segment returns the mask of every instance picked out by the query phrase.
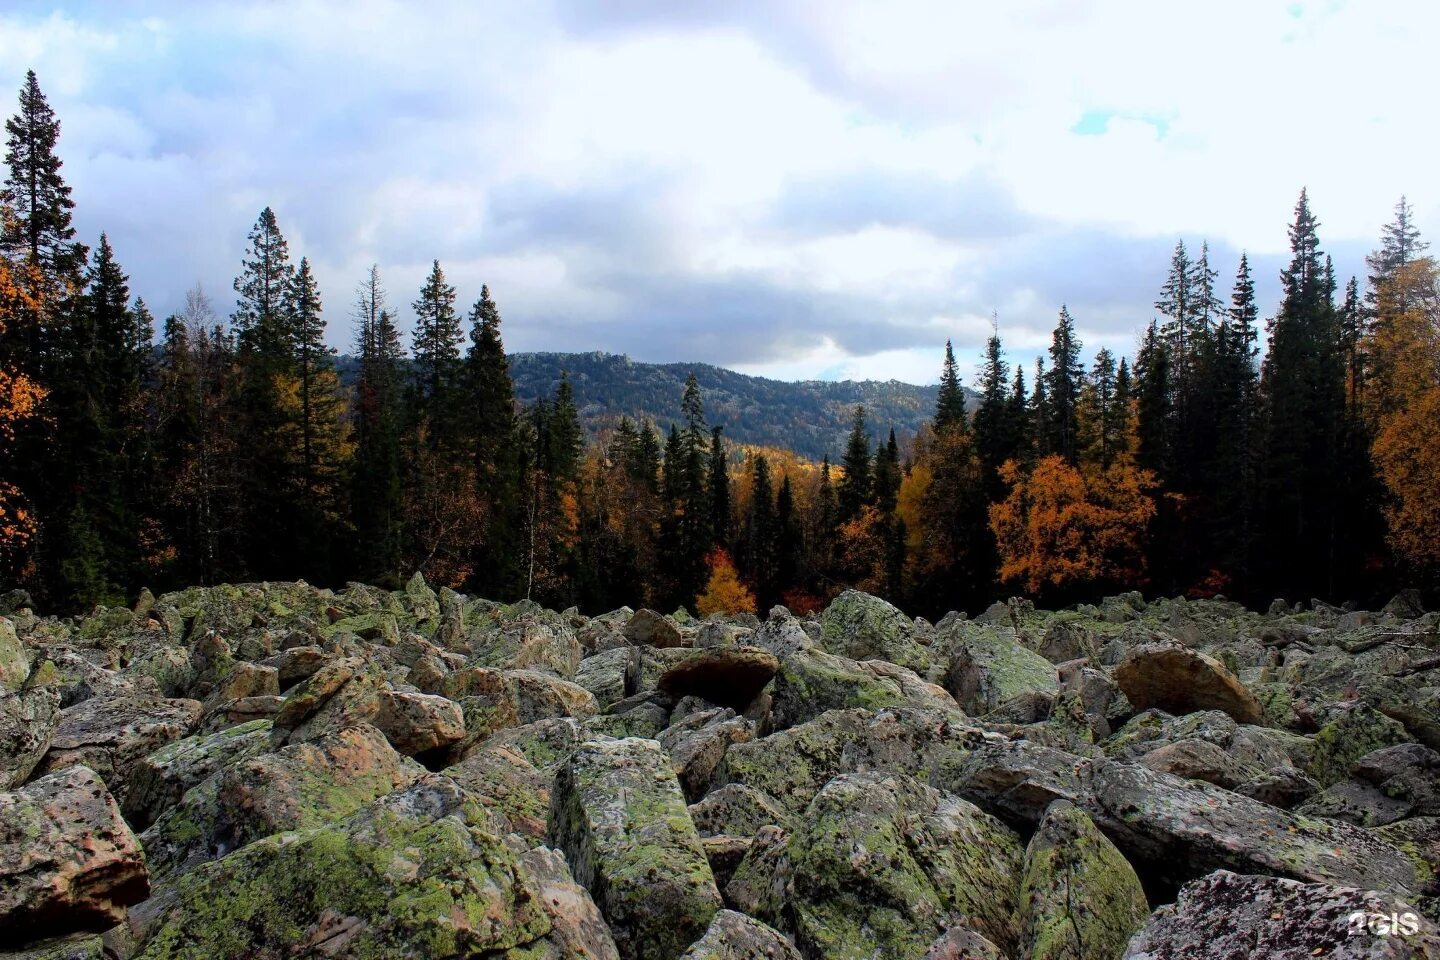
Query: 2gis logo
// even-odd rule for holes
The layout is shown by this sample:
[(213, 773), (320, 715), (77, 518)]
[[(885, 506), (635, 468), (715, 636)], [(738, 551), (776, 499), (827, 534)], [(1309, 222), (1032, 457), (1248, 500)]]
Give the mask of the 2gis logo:
[(1346, 917), (1347, 930), (1351, 936), (1363, 935), (1408, 937), (1418, 932), (1420, 927), (1420, 917), (1414, 912), (1400, 912), (1354, 911)]

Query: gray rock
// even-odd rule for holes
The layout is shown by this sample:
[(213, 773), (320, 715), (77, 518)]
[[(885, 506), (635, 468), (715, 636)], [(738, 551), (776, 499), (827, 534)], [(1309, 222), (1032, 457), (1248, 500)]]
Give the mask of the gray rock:
[(589, 889), (605, 915), (622, 957), (644, 960), (672, 960), (702, 934), (721, 905), (720, 894), (668, 758), (658, 743), (640, 738), (609, 741), (592, 741), (582, 745), (559, 771), (552, 796), (549, 833), (556, 846), (565, 852), (577, 882)]
[(0, 794), (0, 940), (14, 944), (77, 931), (106, 929), (123, 919), (125, 907), (145, 899), (149, 892), (144, 853), (100, 778), (87, 767), (76, 765), (39, 779), (18, 791)]
[(730, 910), (722, 910), (716, 914), (704, 936), (693, 944), (682, 956), (683, 960), (800, 960), (800, 955), (792, 943), (772, 928), (743, 914)]
[(846, 590), (832, 600), (821, 616), (821, 645), (827, 652), (853, 660), (880, 660), (919, 671), (925, 670), (929, 664), (928, 654), (918, 642), (915, 624), (899, 610), (884, 600), (855, 590)]
[[(1264, 957), (1268, 960), (1307, 960), (1317, 956), (1345, 960), (1440, 956), (1440, 937), (1434, 924), (1419, 916), (1408, 903), (1392, 894), (1264, 876), (1242, 876), (1222, 870), (1184, 886), (1176, 903), (1158, 909), (1125, 949), (1124, 960), (1188, 960), (1201, 957), (1221, 960)], [(1415, 931), (1406, 934), (1382, 933), (1370, 921), (1393, 914), (1414, 915)]]
[(43, 685), (12, 693), (0, 693), (0, 789), (11, 789), (26, 782), (49, 749), (61, 715), (59, 689)]

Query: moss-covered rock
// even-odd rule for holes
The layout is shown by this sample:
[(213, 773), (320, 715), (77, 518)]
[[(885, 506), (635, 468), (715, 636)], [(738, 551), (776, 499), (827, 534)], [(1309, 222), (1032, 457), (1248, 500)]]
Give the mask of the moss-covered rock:
[(29, 654), (20, 642), (13, 625), (8, 619), (0, 617), (0, 693), (19, 691), (29, 677), (31, 667)]
[(967, 919), (1002, 949), (1013, 950), (1020, 937), (1018, 898), (1023, 850), (1015, 833), (968, 802), (943, 794), (903, 775), (849, 774), (835, 778), (817, 795), (788, 844), (796, 939), (807, 954), (829, 958), (922, 958), (933, 941), (953, 925)]
[(132, 768), (145, 756), (171, 742), (187, 736), (197, 727), (201, 718), (201, 704), (195, 700), (140, 697), (124, 697), (115, 699), (91, 699), (62, 711), (47, 753), (38, 768), (40, 772), (51, 772), (75, 765), (84, 765), (99, 774), (114, 795), (123, 802)]
[(566, 853), (576, 880), (590, 890), (608, 920), (621, 956), (638, 960), (672, 960), (702, 934), (721, 905), (720, 894), (666, 753), (652, 740), (626, 739), (584, 743), (557, 775), (550, 814), (550, 834), (555, 844)]
[(367, 960), (414, 957), (457, 958), (522, 946), (549, 935), (554, 924), (541, 905), (540, 894), (478, 806), (445, 778), (432, 777), (403, 793), (380, 800), (344, 821), (258, 841), (182, 879), (168, 907), (152, 926), (138, 955), (141, 960), (166, 960), (285, 956), (298, 950), (309, 955), (340, 955)]
[(773, 681), (768, 721), (769, 729), (781, 730), (813, 719), (828, 711), (855, 708), (870, 710), (907, 705), (943, 708), (959, 712), (959, 707), (944, 689), (924, 681), (910, 670), (881, 661), (860, 662), (817, 650), (805, 650), (786, 657)]
[(1205, 710), (1221, 710), (1240, 723), (1259, 724), (1265, 715), (1258, 700), (1219, 660), (1198, 651), (1172, 643), (1151, 643), (1132, 648), (1113, 672), (1113, 677), (1133, 706), (1141, 710), (1155, 706), (1177, 715)]
[(8, 790), (27, 781), (48, 750), (61, 716), (59, 689), (53, 686), (35, 686), (15, 692), (0, 692), (0, 790)]
[(1324, 786), (1330, 786), (1348, 777), (1355, 762), (1375, 750), (1412, 740), (1403, 725), (1363, 703), (1356, 703), (1338, 713), (1336, 717), (1322, 727), (1314, 736), (1314, 751), (1309, 764), (1308, 773)]
[(800, 960), (800, 955), (792, 943), (772, 928), (743, 914), (730, 910), (723, 910), (716, 914), (704, 936), (693, 944), (682, 956), (682, 960)]
[[(1243, 876), (1221, 870), (1183, 887), (1175, 903), (1158, 908), (1126, 948), (1123, 960), (1165, 960), (1193, 956), (1236, 957), (1264, 957), (1268, 960), (1305, 960), (1320, 956), (1342, 960), (1371, 958), (1440, 956), (1440, 934), (1434, 924), (1417, 915), (1415, 929), (1404, 935), (1390, 929), (1370, 925), (1370, 918), (1415, 912), (1409, 902), (1393, 894), (1262, 876)], [(1350, 919), (1357, 912), (1364, 916), (1359, 924)]]
[(1025, 916), (1021, 955), (1031, 960), (1111, 960), (1120, 953), (1132, 935), (1142, 926), (1150, 911), (1139, 879), (1131, 865), (1082, 810), (1063, 800), (1051, 806), (1026, 849), (1021, 898)]
[(1055, 665), (1019, 642), (1013, 629), (962, 621), (954, 624), (940, 642), (951, 653), (945, 683), (963, 709), (974, 714), (988, 713), (1023, 695), (1037, 693), (1048, 696), (1058, 695), (1059, 687)]
[(852, 660), (883, 660), (918, 671), (924, 671), (929, 665), (928, 653), (918, 641), (915, 623), (894, 606), (879, 598), (854, 590), (846, 590), (832, 600), (821, 616), (820, 646), (826, 651)]
[(162, 812), (178, 803), (187, 791), (226, 766), (258, 755), (270, 749), (269, 736), (270, 722), (257, 719), (213, 734), (192, 736), (171, 743), (139, 760), (131, 769), (122, 809), (128, 821), (138, 830), (146, 829)]

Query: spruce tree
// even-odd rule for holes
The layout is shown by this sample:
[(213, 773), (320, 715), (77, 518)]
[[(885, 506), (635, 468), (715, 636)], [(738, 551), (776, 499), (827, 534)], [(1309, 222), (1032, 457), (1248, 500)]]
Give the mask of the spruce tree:
[(1073, 465), (1078, 459), (1078, 404), (1084, 377), (1084, 370), (1080, 362), (1081, 344), (1076, 335), (1073, 319), (1066, 307), (1062, 306), (1049, 350), (1050, 366), (1045, 378), (1047, 405), (1045, 409), (1047, 449), (1042, 449), (1041, 454), (1055, 453)]
[(889, 431), (888, 442), (877, 449), (874, 464), (874, 500), (877, 507), (884, 514), (894, 513), (902, 478), (898, 447), (893, 427)]
[(520, 575), (518, 563), (520, 533), (523, 523), (520, 506), (523, 483), (515, 409), (514, 389), (500, 332), (501, 317), (487, 284), (471, 310), (471, 345), (466, 356), (464, 376), (478, 496), (486, 510), (486, 528), (475, 566), (476, 586), (485, 597), (518, 596)]
[(355, 419), (356, 448), (351, 501), (356, 534), (358, 574), (367, 581), (395, 586), (402, 575), (403, 523), (401, 404), (405, 360), (400, 335), (386, 305), (387, 299), (377, 266), (372, 266), (358, 291), (355, 313), (358, 323), (356, 347), (360, 362), (355, 392)]
[(41, 90), (34, 70), (29, 70), (20, 92), (18, 112), (6, 122), (7, 141), (5, 161), (10, 171), (0, 195), (0, 206), (9, 207), (14, 219), (0, 226), (0, 251), (21, 257), (25, 263), (33, 264), (63, 292), (65, 281), (79, 281), (87, 253), (85, 246), (75, 243), (71, 212), (75, 208), (70, 189), (60, 174), (62, 163), (56, 152), (61, 125)]
[(711, 514), (711, 543), (725, 547), (729, 541), (731, 502), (728, 468), (728, 454), (722, 436), (722, 427), (717, 425), (712, 428), (708, 475), (709, 499)]
[(583, 442), (573, 391), (567, 372), (562, 370), (560, 381), (557, 386), (553, 403), (549, 409), (546, 451), (546, 462), (548, 471), (553, 478), (564, 481), (573, 481), (577, 478)]
[(846, 523), (856, 518), (864, 507), (873, 501), (873, 482), (869, 435), (866, 427), (865, 408), (858, 404), (853, 413), (851, 429), (841, 464), (844, 471), (837, 485), (836, 492), (837, 518), (840, 524)]
[(951, 342), (947, 340), (935, 414), (933, 422), (936, 433), (953, 429), (965, 430), (967, 425), (966, 418), (965, 401)]
[[(1428, 248), (1413, 220), (1413, 209), (1403, 195), (1396, 204), (1394, 219), (1383, 228), (1380, 248), (1366, 257), (1366, 263), (1370, 270), (1365, 300), (1372, 317), (1378, 312), (1384, 290), (1402, 268), (1424, 256)], [(1408, 303), (1400, 302), (1395, 305), (1394, 312), (1402, 312), (1408, 308)], [(1407, 295), (1404, 290), (1396, 289), (1402, 300)]]
[(996, 332), (989, 338), (980, 378), (980, 403), (975, 415), (974, 430), (976, 451), (989, 479), (987, 483), (995, 494), (999, 493), (997, 472), (1001, 464), (1015, 456), (1016, 446), (1009, 408), (1009, 372), (1000, 338)]
[(1146, 331), (1137, 354), (1134, 372), (1136, 403), (1136, 453), (1138, 465), (1154, 472), (1164, 481), (1170, 477), (1173, 441), (1172, 385), (1171, 381), (1170, 348), (1162, 337), (1157, 323), (1152, 321)]
[(413, 335), (413, 370), (418, 393), (417, 404), (420, 417), (428, 426), (431, 446), (444, 446), (457, 441), (459, 409), (456, 396), (461, 366), (459, 347), (463, 337), (460, 318), (455, 309), (456, 289), (447, 282), (439, 261), (435, 260), (426, 281), (412, 307), (416, 316), (416, 325)]
[(744, 564), (754, 583), (758, 605), (767, 609), (779, 600), (779, 573), (777, 565), (780, 532), (768, 459), (762, 453), (752, 456), (751, 469), (751, 497), (745, 532)]
[(787, 473), (782, 478), (776, 500), (775, 517), (776, 534), (775, 581), (781, 596), (795, 586), (803, 551), (803, 534), (790, 478)]

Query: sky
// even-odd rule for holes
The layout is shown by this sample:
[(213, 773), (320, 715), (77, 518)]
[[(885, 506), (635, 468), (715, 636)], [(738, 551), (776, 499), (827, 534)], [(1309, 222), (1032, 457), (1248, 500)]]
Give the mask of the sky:
[(1428, 0), (1173, 3), (1160, 0), (1018, 0), (1011, 2), (815, 0), (529, 0), (507, 3), (369, 0), (220, 3), (180, 0), (0, 3), (0, 97), (32, 67), (63, 125), (59, 148), (84, 241), (106, 231), (137, 292), (163, 317), (198, 283), (226, 315), (249, 230), (263, 206), (273, 206), (294, 257), (308, 256), (320, 283), (331, 342), (344, 351), (353, 336), (354, 289), (374, 262), (403, 323), (434, 258), (468, 305), (489, 284), (510, 350), (611, 351), (654, 362), (704, 361), (777, 378), (937, 380), (944, 341), (952, 338), (967, 379), (995, 323), (1012, 359), (1027, 361), (1046, 346), (1062, 303), (1074, 315), (1087, 357), (1101, 346), (1132, 354), (1178, 239), (1195, 249), (1207, 240), (1226, 295), (1242, 249), (1253, 265), (1263, 314), (1274, 312), (1295, 199), (1305, 186), (1341, 279), (1360, 273), (1401, 193), (1408, 196), (1423, 232), (1440, 232), (1433, 62), (1440, 6)]

